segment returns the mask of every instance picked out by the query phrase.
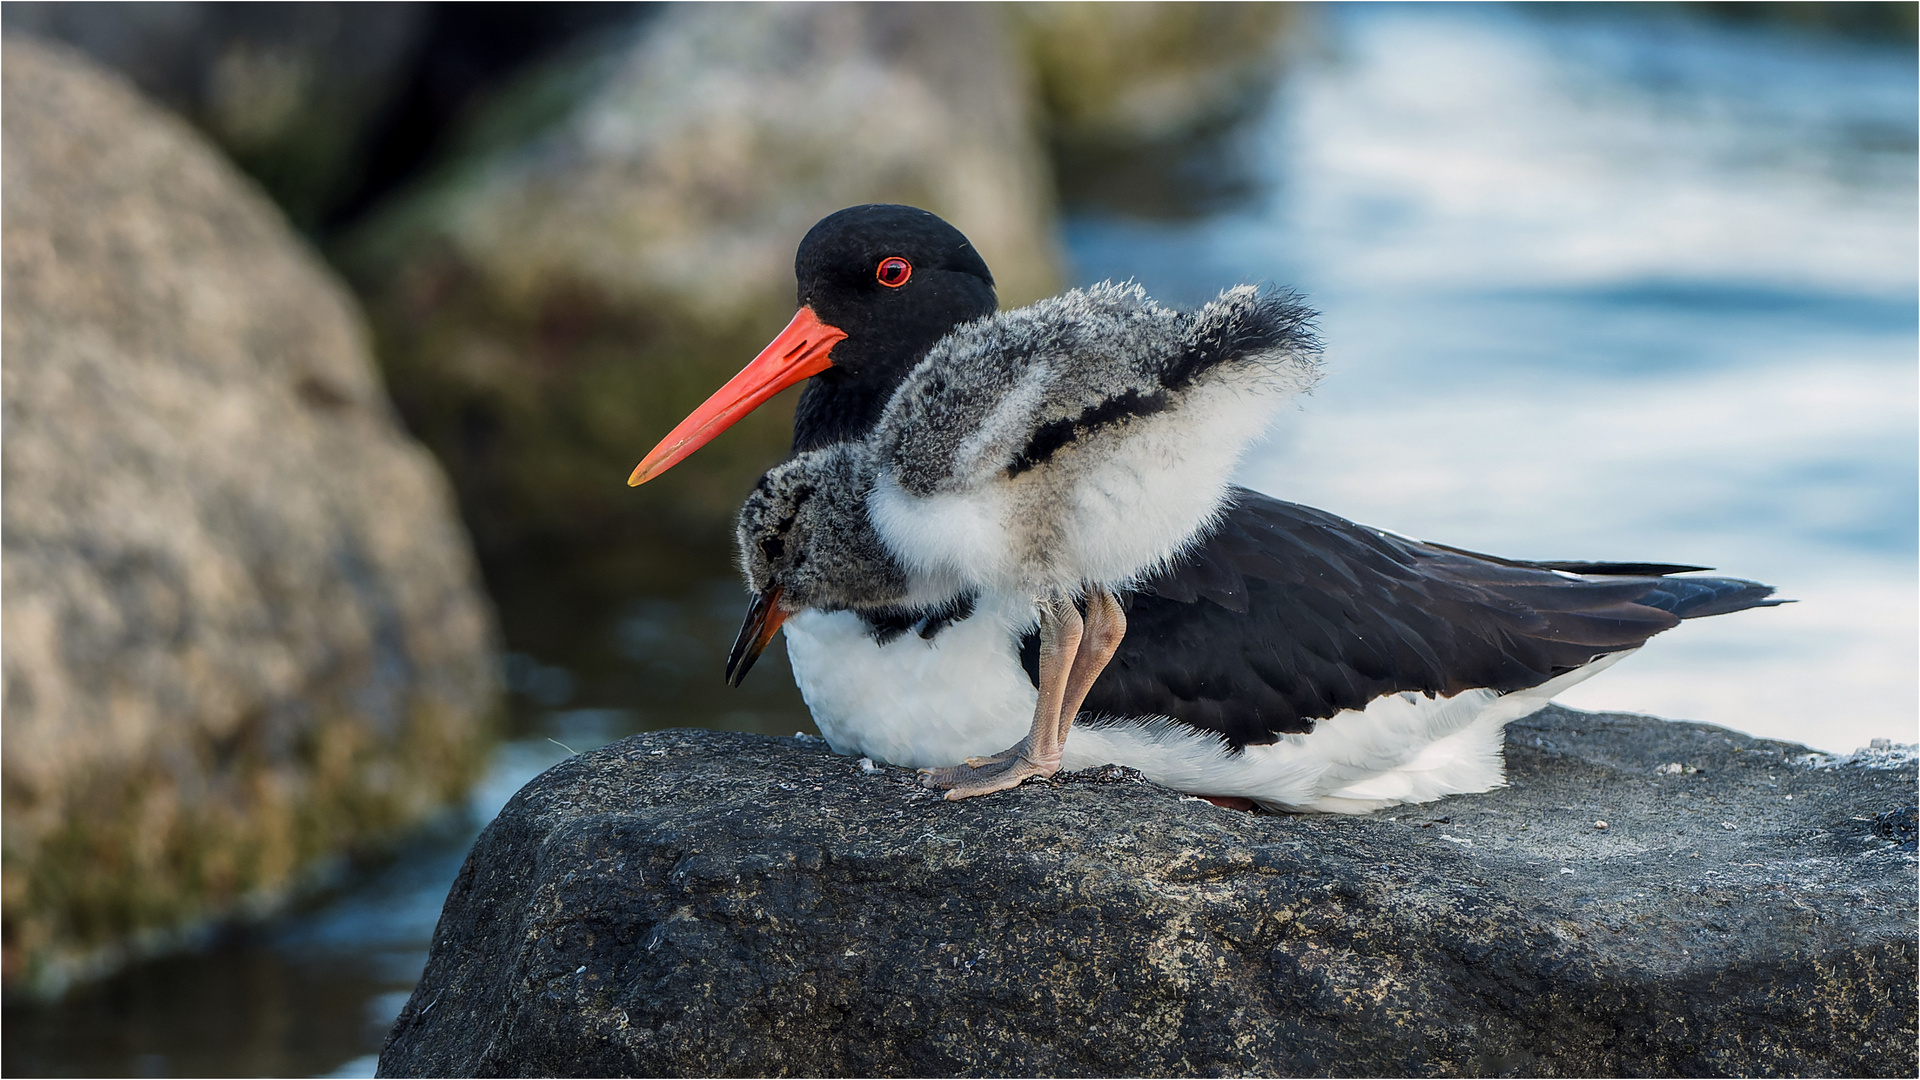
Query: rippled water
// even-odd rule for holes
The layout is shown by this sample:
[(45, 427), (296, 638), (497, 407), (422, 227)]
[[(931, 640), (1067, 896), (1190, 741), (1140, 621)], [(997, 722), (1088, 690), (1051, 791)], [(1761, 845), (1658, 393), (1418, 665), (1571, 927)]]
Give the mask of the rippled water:
[[(1772, 582), (1801, 604), (1688, 624), (1564, 699), (1579, 707), (1645, 710), (1846, 751), (1874, 736), (1914, 739), (1916, 668), (1916, 115), (1914, 54), (1713, 27), (1659, 15), (1366, 5), (1328, 8), (1322, 44), (1303, 61), (1242, 147), (1269, 191), (1253, 205), (1170, 224), (1079, 214), (1065, 237), (1079, 280), (1134, 276), (1164, 298), (1191, 302), (1242, 279), (1297, 285), (1324, 311), (1329, 379), (1242, 470), (1248, 485), (1407, 534), (1519, 557), (1686, 561)], [(302, 913), (81, 991), (57, 1007), (7, 1010), (7, 1074), (370, 1074), (380, 1037), (419, 971), (438, 908), (473, 834), (522, 783), (565, 755), (636, 730), (679, 722), (781, 733), (810, 728), (777, 648), (737, 693), (718, 681), (744, 597), (716, 560), (679, 584), (608, 603), (508, 590), (506, 614), (553, 625), (509, 665), (524, 736), (504, 745), (465, 820)]]

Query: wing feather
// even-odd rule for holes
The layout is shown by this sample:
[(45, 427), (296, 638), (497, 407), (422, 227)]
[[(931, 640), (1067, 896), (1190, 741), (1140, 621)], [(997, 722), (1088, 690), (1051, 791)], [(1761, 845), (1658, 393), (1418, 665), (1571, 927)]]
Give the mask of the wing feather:
[(1394, 692), (1450, 695), (1481, 687), (1507, 692), (1532, 687), (1606, 653), (1630, 649), (1686, 618), (1775, 604), (1768, 586), (1736, 579), (1664, 577), (1690, 568), (1669, 564), (1526, 563), (1396, 537), (1319, 511), (1237, 488), (1217, 527), (1203, 541), (1128, 597), (1129, 629), (1119, 653), (1093, 689), (1084, 707), (1095, 716), (1163, 715), (1223, 735), (1232, 746), (1265, 743)]

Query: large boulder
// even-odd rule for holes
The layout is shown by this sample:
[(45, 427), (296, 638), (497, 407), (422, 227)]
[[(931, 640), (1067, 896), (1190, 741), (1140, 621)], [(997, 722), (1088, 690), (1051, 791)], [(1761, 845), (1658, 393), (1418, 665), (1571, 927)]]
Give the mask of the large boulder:
[(401, 431), (377, 377), (354, 303), (260, 193), (187, 127), (70, 52), (12, 39), (4, 46), (4, 618), (4, 968), (8, 986), (46, 989), (202, 920), (273, 904), (325, 857), (415, 823), (460, 792), (481, 765), (495, 693), (492, 619), (446, 485), (427, 453)]
[(480, 116), (434, 178), (371, 220), (342, 247), (345, 264), (370, 304), (394, 396), (410, 423), (448, 464), (485, 556), (544, 538), (568, 544), (668, 537), (714, 541), (754, 478), (786, 449), (788, 416), (766, 408), (641, 494), (622, 482), (652, 444), (759, 349), (793, 313), (793, 249), (816, 219), (850, 204), (883, 200), (925, 206), (959, 225), (993, 265), (1004, 301), (1027, 302), (1059, 284), (1048, 173), (1033, 128), (1026, 74), (998, 10), (985, 5), (673, 5), (595, 53), (573, 54), (530, 74)]
[(1362, 817), (1245, 814), (1179, 795), (1113, 768), (954, 804), (935, 798), (907, 771), (834, 756), (819, 741), (690, 731), (644, 734), (565, 761), (522, 790), (479, 839), (448, 898), (424, 976), (393, 1028), (380, 1062), (381, 1075), (1913, 1075), (1915, 1070), (1915, 773), (1912, 749), (1836, 760), (1709, 726), (1553, 709), (1509, 729), (1507, 789)]

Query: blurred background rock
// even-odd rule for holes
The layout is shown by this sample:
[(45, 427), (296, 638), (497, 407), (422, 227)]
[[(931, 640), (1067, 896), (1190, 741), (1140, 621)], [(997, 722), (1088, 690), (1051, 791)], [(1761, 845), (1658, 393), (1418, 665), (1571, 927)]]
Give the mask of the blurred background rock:
[(4, 624), (5, 959), (7, 980), (49, 990), (206, 918), (275, 906), (326, 856), (389, 839), (460, 796), (481, 768), (495, 692), (494, 623), (444, 479), (421, 447), (402, 432), (381, 388), (355, 302), (260, 194), (194, 132), (68, 51), (11, 40), (5, 45)]
[(1191, 217), (1256, 194), (1257, 182), (1232, 133), (1270, 98), (1286, 47), (1295, 44), (1306, 17), (1303, 6), (1276, 4), (1162, 4), (1026, 3), (1008, 8), (1036, 81), (1040, 119), (1063, 203), (1147, 217)]
[(191, 121), (262, 185), (298, 228), (314, 236), (352, 219), (420, 166), (441, 144), (445, 124), (527, 61), (596, 28), (634, 21), (641, 6), (633, 3), (477, 4), (375, 3), (7, 3), (0, 5), (6, 33), (63, 42), (129, 78), (147, 95)]

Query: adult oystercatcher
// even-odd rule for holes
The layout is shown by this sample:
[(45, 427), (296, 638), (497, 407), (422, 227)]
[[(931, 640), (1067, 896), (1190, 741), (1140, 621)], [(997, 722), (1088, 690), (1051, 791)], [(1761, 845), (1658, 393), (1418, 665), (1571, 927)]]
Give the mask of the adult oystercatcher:
[[(1501, 729), (1681, 620), (1779, 603), (1768, 586), (1736, 579), (1668, 576), (1705, 568), (1662, 564), (1520, 562), (1407, 539), (1241, 488), (1232, 488), (1214, 526), (1180, 556), (1118, 596), (1127, 616), (1127, 635), (1088, 693), (1062, 756), (1063, 768), (1125, 762), (1182, 791), (1249, 798), (1274, 807), (1353, 812), (1493, 787), (1502, 781)], [(636, 485), (660, 473), (782, 389), (810, 377), (795, 415), (795, 453), (869, 436), (909, 372), (956, 326), (991, 315), (997, 306), (990, 271), (962, 234), (932, 214), (907, 206), (854, 207), (826, 217), (806, 235), (796, 259), (800, 311), (768, 348), (654, 448), (629, 480)], [(940, 766), (1010, 744), (1035, 710), (1041, 658), (1032, 605), (985, 594), (976, 600), (884, 611), (804, 611), (784, 624), (795, 676), (823, 735), (837, 751), (915, 766)]]
[(961, 610), (986, 598), (997, 609), (1038, 613), (1036, 696), (1029, 732), (1011, 749), (926, 772), (926, 782), (957, 798), (997, 791), (1058, 770), (1067, 735), (1083, 700), (1125, 635), (1125, 616), (1114, 592), (1174, 559), (1211, 523), (1226, 497), (1228, 476), (1246, 445), (1262, 433), (1274, 408), (1316, 381), (1318, 346), (1309, 326), (1312, 314), (1289, 297), (1238, 287), (1191, 314), (1155, 305), (1139, 287), (1106, 284), (961, 326), (939, 340), (898, 387), (868, 437), (806, 452), (768, 473), (744, 506), (738, 527), (743, 563), (758, 597), (730, 661), (736, 682), (787, 614), (850, 610), (870, 623), (906, 612)]

